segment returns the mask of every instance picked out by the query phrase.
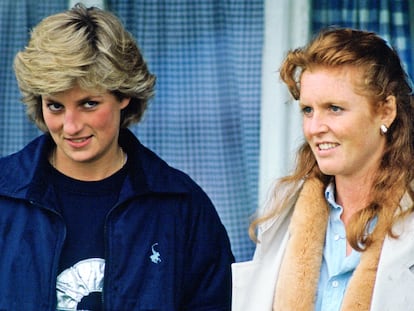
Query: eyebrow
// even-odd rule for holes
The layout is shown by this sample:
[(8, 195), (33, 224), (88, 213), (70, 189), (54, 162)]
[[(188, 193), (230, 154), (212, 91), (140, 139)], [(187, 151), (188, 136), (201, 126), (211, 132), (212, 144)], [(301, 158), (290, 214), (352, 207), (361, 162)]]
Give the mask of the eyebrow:
[[(76, 104), (81, 104), (90, 101), (92, 101), (103, 98), (101, 97), (103, 96), (98, 94), (96, 95), (89, 95), (77, 100), (76, 99)], [(60, 103), (60, 101), (55, 98), (54, 97), (49, 95), (50, 96), (45, 96), (42, 98), (46, 101), (54, 102), (56, 103)]]
[[(328, 100), (317, 104), (315, 105), (325, 107), (334, 106), (343, 106), (347, 104), (348, 102), (345, 100), (339, 99), (339, 100), (332, 101), (334, 100)], [(305, 107), (310, 106), (313, 104), (308, 104), (304, 103), (301, 101), (299, 101), (299, 106), (301, 107)]]

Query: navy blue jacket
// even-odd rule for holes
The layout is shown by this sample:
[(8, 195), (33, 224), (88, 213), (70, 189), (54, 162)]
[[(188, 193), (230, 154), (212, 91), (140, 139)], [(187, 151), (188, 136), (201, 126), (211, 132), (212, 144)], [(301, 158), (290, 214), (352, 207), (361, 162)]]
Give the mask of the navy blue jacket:
[[(143, 146), (129, 130), (121, 130), (120, 144), (127, 154), (133, 168), (126, 179), (121, 191), (119, 200), (107, 216), (105, 228), (106, 262), (103, 294), (104, 310), (109, 311), (135, 310), (196, 311), (230, 310), (231, 290), (231, 264), (234, 260), (227, 234), (209, 198), (187, 175), (169, 166), (152, 152)], [(0, 159), (0, 310), (12, 310), (39, 311), (56, 310), (56, 280), (60, 253), (65, 239), (65, 224), (57, 209), (55, 193), (45, 174), (48, 155), (53, 145), (50, 136), (46, 134), (37, 138), (17, 153)], [(154, 261), (152, 248), (154, 244), (158, 253)]]

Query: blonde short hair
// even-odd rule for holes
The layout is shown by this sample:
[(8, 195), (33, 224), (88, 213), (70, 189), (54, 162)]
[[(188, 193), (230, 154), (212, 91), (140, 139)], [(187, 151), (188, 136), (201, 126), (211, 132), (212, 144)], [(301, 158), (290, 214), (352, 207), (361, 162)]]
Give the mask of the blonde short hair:
[(103, 90), (111, 92), (119, 99), (127, 97), (131, 98), (130, 104), (122, 111), (120, 127), (126, 127), (140, 120), (147, 107), (148, 100), (154, 95), (155, 76), (150, 73), (138, 47), (132, 35), (126, 31), (118, 18), (111, 13), (95, 7), (87, 8), (83, 4), (79, 4), (68, 11), (49, 16), (41, 21), (32, 31), (28, 46), (17, 54), (14, 61), (14, 68), (19, 87), (23, 96), (22, 101), (26, 104), (28, 117), (43, 131), (47, 131), (42, 112), (41, 98), (45, 95), (55, 94), (72, 88), (77, 85), (85, 89)]

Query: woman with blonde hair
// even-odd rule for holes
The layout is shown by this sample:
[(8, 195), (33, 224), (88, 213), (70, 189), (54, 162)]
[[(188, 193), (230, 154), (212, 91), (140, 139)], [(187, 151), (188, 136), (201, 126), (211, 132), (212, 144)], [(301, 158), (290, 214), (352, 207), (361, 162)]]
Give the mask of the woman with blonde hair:
[(162, 310), (167, 311), (200, 310), (230, 310), (231, 279), (231, 264), (234, 260), (227, 234), (212, 203), (200, 187), (185, 174), (171, 167), (141, 143), (127, 127), (140, 120), (154, 92), (155, 77), (150, 72), (132, 36), (111, 12), (78, 5), (71, 9), (45, 18), (33, 29), (28, 46), (16, 55), (14, 66), (17, 79), (29, 117), (44, 133), (15, 154), (0, 159), (0, 250), (0, 310), (50, 311), (61, 310)]
[(275, 184), (269, 204), (251, 225), (251, 234), (258, 243), (253, 261), (233, 264), (233, 311), (302, 311), (307, 310), (330, 311), (359, 311), (410, 310), (414, 304), (414, 297), (411, 292), (414, 285), (414, 243), (413, 182), (414, 155), (414, 104), (411, 88), (397, 53), (381, 38), (374, 33), (351, 29), (333, 28), (322, 31), (306, 46), (289, 52), (280, 69), (280, 75), (293, 97), (298, 100), (303, 116), (303, 130), (305, 141), (297, 153), (297, 166), (292, 174), (281, 179)]

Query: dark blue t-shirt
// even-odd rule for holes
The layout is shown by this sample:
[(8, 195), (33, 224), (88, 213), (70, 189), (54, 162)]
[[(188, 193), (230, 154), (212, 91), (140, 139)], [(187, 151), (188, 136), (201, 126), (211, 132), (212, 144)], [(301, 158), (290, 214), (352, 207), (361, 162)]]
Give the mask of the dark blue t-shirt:
[(105, 262), (105, 244), (104, 234), (106, 217), (110, 210), (116, 205), (121, 187), (127, 173), (127, 164), (122, 169), (108, 178), (98, 181), (82, 181), (73, 179), (59, 172), (51, 167), (50, 174), (50, 182), (54, 185), (58, 200), (60, 212), (66, 224), (66, 237), (60, 260), (57, 286), (58, 306), (65, 307), (77, 305), (77, 310), (88, 310), (97, 311), (102, 309), (102, 291)]

